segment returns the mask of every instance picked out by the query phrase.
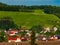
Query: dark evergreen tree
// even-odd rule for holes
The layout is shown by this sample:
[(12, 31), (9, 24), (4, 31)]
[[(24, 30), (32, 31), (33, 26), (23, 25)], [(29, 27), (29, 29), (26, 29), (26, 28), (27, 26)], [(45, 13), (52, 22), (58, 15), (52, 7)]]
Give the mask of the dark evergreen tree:
[(12, 19), (13, 18), (8, 17), (4, 17), (0, 19), (0, 29), (8, 30), (10, 28), (17, 29), (18, 27), (14, 22)]

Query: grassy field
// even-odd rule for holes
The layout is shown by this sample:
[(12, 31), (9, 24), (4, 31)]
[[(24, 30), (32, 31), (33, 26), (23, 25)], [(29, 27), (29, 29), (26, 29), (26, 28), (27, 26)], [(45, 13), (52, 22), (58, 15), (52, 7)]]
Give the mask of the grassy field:
[(53, 22), (60, 19), (59, 18), (52, 14), (46, 14), (41, 10), (36, 10), (33, 12), (10, 12), (4, 11), (0, 11), (0, 18), (5, 17), (12, 17), (14, 22), (19, 26), (21, 26), (19, 25), (25, 26), (29, 28), (35, 25), (42, 24), (45, 26), (51, 26), (55, 23)]

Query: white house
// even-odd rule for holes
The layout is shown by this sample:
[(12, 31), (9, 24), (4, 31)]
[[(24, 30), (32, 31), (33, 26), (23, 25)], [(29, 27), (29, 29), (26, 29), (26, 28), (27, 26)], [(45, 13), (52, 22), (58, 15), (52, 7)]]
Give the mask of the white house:
[(44, 29), (44, 33), (49, 32), (50, 32), (50, 28), (49, 27), (45, 27)]
[(57, 27), (53, 27), (53, 31), (55, 32), (59, 29)]

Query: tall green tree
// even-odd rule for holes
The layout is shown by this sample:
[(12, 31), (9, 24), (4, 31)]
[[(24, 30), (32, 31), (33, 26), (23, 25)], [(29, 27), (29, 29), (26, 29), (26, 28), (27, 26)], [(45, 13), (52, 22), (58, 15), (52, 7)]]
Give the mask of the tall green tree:
[(43, 28), (42, 25), (38, 25), (34, 26), (30, 29), (33, 30), (37, 33), (40, 33), (41, 32)]
[(16, 25), (11, 17), (4, 17), (0, 19), (0, 29), (8, 30), (10, 28), (14, 28), (15, 29), (19, 27)]
[(31, 45), (35, 45), (36, 37), (35, 36), (35, 32), (36, 31), (32, 30), (31, 35)]

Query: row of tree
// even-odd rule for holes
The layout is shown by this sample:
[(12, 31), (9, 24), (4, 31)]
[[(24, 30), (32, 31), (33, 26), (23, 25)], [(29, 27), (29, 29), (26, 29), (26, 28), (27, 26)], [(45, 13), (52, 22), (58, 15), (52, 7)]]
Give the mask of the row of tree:
[(2, 3), (0, 3), (0, 11), (15, 11), (28, 12), (34, 12), (34, 10), (38, 9), (42, 9), (45, 13), (52, 14), (54, 14), (60, 18), (60, 7), (58, 6), (45, 5), (35, 6), (31, 6), (19, 5), (9, 5)]
[(35, 6), (31, 6), (19, 5), (9, 5), (2, 3), (0, 3), (0, 11), (25, 11), (29, 12), (30, 10), (30, 12), (36, 9), (43, 9), (45, 13), (55, 13), (53, 14), (57, 13), (60, 13), (60, 7), (58, 6), (45, 5)]

